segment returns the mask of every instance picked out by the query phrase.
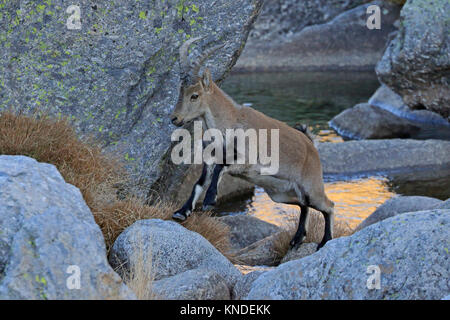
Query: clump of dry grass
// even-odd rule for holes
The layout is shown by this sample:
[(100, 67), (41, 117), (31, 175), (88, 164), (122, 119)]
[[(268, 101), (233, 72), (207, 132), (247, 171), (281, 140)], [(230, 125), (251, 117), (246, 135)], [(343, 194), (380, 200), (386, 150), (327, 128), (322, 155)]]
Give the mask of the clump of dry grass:
[[(176, 209), (172, 204), (161, 203), (151, 206), (145, 205), (143, 201), (135, 198), (123, 200), (117, 200), (115, 184), (127, 181), (127, 176), (120, 160), (112, 155), (103, 153), (101, 147), (92, 138), (87, 141), (81, 141), (67, 119), (54, 119), (44, 116), (17, 114), (10, 111), (0, 112), (0, 154), (11, 155), (23, 155), (31, 157), (40, 162), (50, 163), (56, 166), (66, 182), (79, 188), (96, 221), (103, 233), (108, 250), (113, 244), (118, 235), (137, 220), (156, 218), (167, 220), (171, 219), (171, 213)], [(229, 227), (207, 213), (196, 213), (182, 225), (202, 235), (223, 254), (227, 254), (229, 247)]]
[[(138, 300), (156, 300), (157, 296), (152, 289), (152, 285), (155, 279), (155, 275), (153, 269), (153, 262), (151, 252), (144, 253), (144, 244), (142, 240), (138, 240), (133, 251), (136, 256), (132, 260), (135, 262), (130, 266), (130, 270), (117, 270), (123, 277), (126, 284), (135, 294)], [(119, 269), (124, 267), (122, 265)], [(139, 237), (142, 239), (140, 234)]]
[[(292, 218), (287, 228), (281, 232), (277, 234), (276, 239), (274, 239), (274, 250), (281, 259), (286, 255), (290, 247), (289, 243), (294, 236), (297, 229), (298, 217)], [(314, 210), (310, 210), (309, 215), (309, 222), (306, 234), (305, 243), (311, 242), (320, 243), (324, 234), (324, 227), (325, 223), (322, 214)], [(333, 238), (337, 238), (353, 234), (354, 230), (350, 226), (347, 221), (341, 220), (335, 220), (334, 225), (334, 231)]]
[(56, 166), (66, 182), (74, 185), (79, 188), (86, 202), (90, 208), (94, 207), (94, 195), (102, 186), (114, 184), (123, 178), (124, 170), (117, 159), (103, 154), (100, 147), (91, 139), (87, 142), (81, 142), (67, 119), (54, 119), (44, 116), (16, 114), (10, 111), (0, 112), (0, 154), (11, 155), (23, 155), (31, 157), (40, 162), (50, 163)]

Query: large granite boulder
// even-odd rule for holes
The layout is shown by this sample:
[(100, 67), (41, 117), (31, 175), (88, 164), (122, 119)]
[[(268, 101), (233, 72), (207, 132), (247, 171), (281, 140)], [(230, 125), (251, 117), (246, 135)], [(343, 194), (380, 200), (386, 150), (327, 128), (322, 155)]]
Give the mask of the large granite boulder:
[[(351, 0), (347, 1), (331, 0), (307, 0), (303, 1), (289, 0), (265, 1), (263, 9), (255, 24), (245, 48), (236, 65), (235, 70), (257, 70), (277, 71), (281, 69), (288, 70), (324, 70), (337, 69), (372, 70), (382, 56), (391, 33), (396, 30), (395, 23), (399, 16), (400, 6), (386, 1), (377, 1)], [(381, 29), (368, 29), (366, 23), (369, 16), (366, 9), (371, 5), (378, 5), (381, 9)]]
[(278, 244), (281, 230), (279, 233), (273, 234), (253, 243), (246, 247), (234, 252), (234, 260), (241, 264), (251, 266), (274, 266), (278, 265), (281, 259), (279, 250), (278, 249)]
[(425, 109), (417, 110), (411, 110), (403, 101), (402, 97), (397, 94), (385, 85), (381, 85), (371, 97), (367, 103), (362, 103), (345, 110), (336, 116), (329, 122), (330, 126), (334, 129), (342, 136), (349, 139), (371, 139), (394, 138), (439, 139), (450, 140), (450, 123), (440, 115), (434, 112)]
[(135, 296), (108, 264), (103, 236), (80, 192), (77, 188), (66, 183), (54, 165), (42, 163), (24, 156), (2, 156), (0, 158), (0, 299), (133, 299)]
[(123, 159), (133, 178), (130, 188), (138, 196), (147, 196), (151, 188), (163, 190), (165, 185), (160, 180), (162, 174), (178, 176), (175, 180), (167, 178), (168, 184), (181, 182), (179, 177), (189, 173), (185, 166), (174, 172), (165, 169), (165, 165), (170, 159), (170, 136), (175, 127), (170, 122), (169, 115), (178, 97), (179, 73), (178, 48), (186, 39), (196, 36), (208, 36), (191, 49), (192, 56), (213, 45), (225, 43), (225, 47), (208, 60), (207, 64), (216, 80), (220, 82), (231, 69), (243, 49), (249, 31), (260, 10), (262, 0), (227, 1), (219, 0), (212, 6), (209, 0), (127, 1), (99, 1), (81, 0), (74, 3), (80, 9), (81, 29), (76, 29), (78, 22), (75, 11), (66, 12), (70, 5), (64, 0), (42, 1), (19, 0), (3, 2), (1, 6), (0, 23), (0, 109), (10, 108), (24, 112), (39, 110), (53, 116), (65, 115), (70, 118), (81, 135), (93, 135), (102, 141), (107, 150), (114, 152)]
[(323, 169), (324, 175), (328, 176), (351, 175), (358, 175), (376, 172), (393, 173), (420, 171), (427, 172), (433, 171), (436, 177), (441, 173), (447, 175), (450, 167), (450, 141), (438, 140), (388, 139), (386, 140), (367, 140), (349, 141), (341, 143), (321, 143), (318, 147), (320, 157)]
[(434, 129), (444, 126), (450, 128), (450, 125), (447, 120), (437, 113), (425, 109), (415, 110), (410, 109), (403, 101), (402, 97), (385, 85), (381, 85), (371, 97), (368, 102), (371, 105), (385, 110), (397, 116), (411, 121), (416, 125), (431, 125), (435, 127)]
[(395, 115), (390, 112), (366, 103), (360, 103), (351, 108), (345, 110), (333, 118), (329, 123), (332, 128), (340, 135), (349, 139), (376, 139), (399, 138), (409, 138), (420, 130), (419, 128), (409, 121), (401, 118)]
[(246, 297), (248, 294), (251, 288), (252, 283), (261, 275), (266, 272), (268, 271), (264, 270), (255, 270), (257, 271), (253, 271), (246, 274), (237, 282), (233, 288), (232, 293), (232, 299), (235, 300), (240, 300)]
[(450, 66), (450, 2), (446, 0), (437, 0), (431, 2), (427, 0), (411, 0), (406, 2), (401, 11), (399, 33), (390, 43), (376, 69), (377, 74), (381, 82), (387, 85), (402, 97), (404, 102), (412, 109), (427, 109), (435, 112), (450, 120), (450, 96), (448, 70)]
[(242, 249), (256, 242), (281, 231), (281, 228), (277, 226), (254, 217), (249, 215), (232, 215), (228, 216), (220, 217), (220, 221), (224, 223), (230, 227), (230, 242), (233, 250), (237, 250)]
[(387, 219), (363, 229), (349, 237), (343, 237), (329, 241), (321, 250), (307, 257), (282, 264), (276, 268), (261, 275), (253, 283), (247, 299), (388, 299), (440, 299), (450, 292), (448, 275), (450, 271), (449, 255), (448, 250), (450, 243), (448, 232), (450, 224), (450, 210), (431, 210), (403, 214)]
[(213, 271), (202, 269), (193, 269), (180, 273), (176, 275), (153, 282), (149, 288), (156, 299), (167, 300), (230, 300), (230, 291), (225, 280), (220, 275)]
[(220, 275), (225, 281), (230, 290), (236, 281), (242, 276), (239, 270), (201, 235), (187, 229), (175, 222), (156, 219), (139, 220), (125, 230), (116, 240), (110, 252), (110, 262), (124, 277), (138, 265), (142, 265), (147, 274), (152, 274), (156, 281), (179, 274), (186, 271), (196, 269), (203, 269), (213, 271)]
[(444, 202), (441, 200), (433, 198), (421, 196), (398, 196), (388, 200), (380, 206), (360, 224), (357, 226), (356, 230), (358, 231), (368, 226), (393, 216), (407, 212), (421, 211), (439, 208)]

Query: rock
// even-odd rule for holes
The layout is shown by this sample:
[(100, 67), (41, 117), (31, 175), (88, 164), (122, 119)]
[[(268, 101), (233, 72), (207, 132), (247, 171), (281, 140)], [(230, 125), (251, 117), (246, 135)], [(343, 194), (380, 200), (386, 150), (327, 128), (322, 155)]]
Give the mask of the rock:
[[(9, 156), (1, 155), (0, 160), (0, 299), (133, 299), (135, 296), (108, 264), (103, 236), (81, 194), (77, 188), (65, 182), (54, 165), (39, 163), (35, 160), (24, 156)], [(80, 277), (80, 289), (70, 289), (71, 279), (75, 279), (78, 273)]]
[(204, 238), (199, 234), (188, 230), (176, 222), (157, 219), (149, 219), (147, 220), (139, 220), (125, 230), (116, 240), (110, 252), (110, 261), (112, 266), (117, 268), (122, 267), (121, 273), (123, 274), (130, 270), (139, 260), (143, 259), (145, 272), (153, 274), (156, 281), (168, 277), (173, 276), (192, 269), (204, 269), (216, 272), (224, 278), (230, 289), (242, 274), (214, 247)]
[[(400, 6), (384, 1), (362, 1), (356, 0), (344, 1), (308, 0), (302, 1), (290, 0), (266, 1), (261, 14), (256, 22), (243, 52), (233, 70), (242, 71), (319, 70), (372, 70), (382, 56), (390, 34), (395, 31), (394, 22), (399, 18)], [(369, 16), (366, 11), (368, 6), (374, 4), (380, 6), (382, 26), (381, 30), (369, 30), (366, 26), (366, 22)]]
[(278, 232), (282, 230), (277, 226), (272, 224), (248, 215), (234, 215), (230, 216), (224, 216), (219, 219), (230, 227), (230, 240), (232, 247), (232, 249), (237, 250), (242, 249), (260, 240)]
[(297, 260), (315, 253), (317, 250), (318, 243), (304, 243), (299, 246), (293, 249), (290, 249), (280, 262), (283, 263), (293, 260)]
[[(404, 300), (441, 299), (448, 291), (448, 277), (450, 266), (448, 254), (449, 242), (448, 232), (450, 225), (450, 210), (431, 210), (403, 214), (387, 219), (363, 229), (349, 237), (343, 237), (329, 241), (321, 250), (310, 256), (282, 264), (273, 270), (263, 274), (255, 280), (246, 299), (252, 300), (267, 299), (353, 299), (357, 300), (376, 299), (397, 299)], [(374, 285), (377, 266), (380, 271), (380, 289), (368, 288), (367, 284)]]
[(407, 1), (401, 10), (399, 31), (396, 36), (389, 44), (382, 58), (377, 65), (376, 72), (381, 82), (385, 84), (402, 97), (404, 102), (412, 109), (427, 109), (435, 112), (450, 120), (450, 94), (447, 70), (450, 68), (450, 60), (449, 47), (450, 43), (449, 22), (450, 3), (446, 0), (438, 0), (431, 3), (426, 0), (417, 0), (415, 1)]
[(434, 126), (434, 130), (444, 127), (448, 128), (450, 127), (448, 121), (440, 115), (434, 112), (425, 109), (417, 110), (411, 110), (403, 101), (402, 97), (385, 85), (381, 85), (368, 101), (370, 105), (386, 110), (401, 118), (407, 119), (418, 126), (426, 124)]
[(232, 291), (232, 296), (233, 300), (240, 300), (246, 297), (248, 294), (250, 290), (252, 284), (259, 276), (263, 274), (268, 271), (258, 270), (260, 271), (255, 271), (245, 274), (235, 285)]
[(445, 201), (438, 204), (435, 208), (436, 209), (450, 209), (450, 198)]
[(434, 198), (419, 196), (398, 196), (388, 200), (380, 206), (369, 216), (359, 225), (357, 226), (356, 231), (358, 231), (370, 225), (378, 222), (393, 216), (407, 212), (422, 211), (431, 209), (438, 208), (443, 201)]
[(358, 175), (376, 172), (391, 173), (405, 171), (411, 172), (415, 171), (426, 170), (436, 171), (440, 168), (450, 168), (450, 141), (436, 140), (389, 139), (387, 140), (371, 140), (349, 141), (341, 143), (320, 143), (318, 149), (323, 169), (324, 175), (328, 176), (351, 175)]
[(441, 300), (450, 300), (450, 295), (446, 295), (448, 296), (443, 297)]
[(151, 286), (152, 293), (156, 296), (156, 299), (169, 300), (230, 300), (230, 291), (224, 279), (214, 271), (202, 269), (195, 269), (183, 272), (171, 277), (166, 278), (153, 282)]
[(235, 253), (235, 260), (242, 264), (253, 266), (258, 266), (262, 265), (267, 266), (273, 266), (278, 265), (280, 259), (279, 254), (276, 250), (275, 242), (279, 234), (277, 233), (255, 242), (248, 246), (240, 250)]
[(190, 173), (184, 165), (174, 172), (167, 170), (166, 165), (170, 158), (171, 134), (175, 127), (171, 124), (169, 116), (178, 98), (179, 73), (178, 48), (189, 37), (208, 36), (192, 47), (192, 56), (220, 42), (227, 44), (221, 51), (210, 58), (207, 63), (215, 79), (221, 81), (235, 63), (243, 48), (252, 24), (260, 11), (262, 0), (248, 0), (238, 1), (218, 0), (212, 8), (210, 0), (127, 1), (121, 0), (97, 3), (94, 7), (91, 0), (80, 0), (75, 3), (81, 10), (81, 30), (68, 29), (65, 22), (70, 22), (67, 1), (55, 0), (44, 3), (20, 0), (4, 3), (0, 20), (0, 109), (12, 109), (27, 113), (39, 110), (53, 116), (65, 115), (71, 119), (79, 134), (83, 136), (93, 135), (103, 143), (106, 150), (116, 154), (123, 159), (133, 179), (129, 186), (131, 192), (139, 196), (157, 193), (165, 194), (165, 186), (156, 183), (164, 176), (172, 174), (178, 178), (169, 181), (180, 184), (179, 177)]
[(409, 121), (401, 118), (388, 111), (372, 106), (367, 103), (362, 103), (343, 111), (332, 119), (329, 124), (338, 134), (346, 138), (353, 139), (375, 139), (398, 138), (409, 138), (419, 131), (418, 127), (414, 125)]

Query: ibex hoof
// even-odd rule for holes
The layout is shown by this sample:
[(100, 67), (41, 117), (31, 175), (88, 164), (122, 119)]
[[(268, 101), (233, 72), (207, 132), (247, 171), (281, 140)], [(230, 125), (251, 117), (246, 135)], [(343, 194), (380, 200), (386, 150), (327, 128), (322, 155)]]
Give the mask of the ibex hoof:
[(292, 249), (296, 247), (296, 246), (300, 246), (302, 242), (300, 239), (295, 239), (295, 238), (290, 241), (290, 246)]
[(202, 210), (205, 211), (209, 211), (213, 209), (215, 205), (215, 203), (211, 204), (203, 204), (202, 206)]
[(180, 221), (185, 221), (187, 218), (188, 216), (189, 215), (180, 211), (178, 211), (176, 212), (172, 215), (172, 219)]
[(317, 247), (316, 251), (318, 251), (324, 246), (326, 242), (321, 242)]

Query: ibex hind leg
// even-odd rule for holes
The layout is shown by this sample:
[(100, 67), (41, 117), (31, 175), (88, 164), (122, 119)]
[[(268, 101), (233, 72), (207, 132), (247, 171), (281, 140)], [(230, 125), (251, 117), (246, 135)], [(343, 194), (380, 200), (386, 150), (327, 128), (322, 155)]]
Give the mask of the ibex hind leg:
[(297, 246), (301, 244), (306, 237), (306, 234), (308, 226), (309, 217), (308, 198), (302, 188), (295, 184), (294, 189), (296, 196), (297, 194), (298, 203), (297, 203), (300, 207), (300, 214), (298, 226), (297, 230), (293, 238), (290, 243), (290, 245), (292, 248)]
[(333, 235), (334, 223), (334, 205), (325, 195), (324, 200), (322, 205), (314, 208), (322, 213), (324, 217), (325, 221), (324, 235), (319, 245), (318, 244), (317, 250), (318, 250), (323, 247), (326, 243), (327, 242), (332, 239)]
[(293, 248), (302, 243), (306, 236), (306, 232), (308, 224), (309, 207), (302, 205), (300, 205), (300, 216), (297, 230), (293, 238), (290, 242), (290, 246)]

